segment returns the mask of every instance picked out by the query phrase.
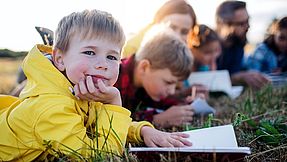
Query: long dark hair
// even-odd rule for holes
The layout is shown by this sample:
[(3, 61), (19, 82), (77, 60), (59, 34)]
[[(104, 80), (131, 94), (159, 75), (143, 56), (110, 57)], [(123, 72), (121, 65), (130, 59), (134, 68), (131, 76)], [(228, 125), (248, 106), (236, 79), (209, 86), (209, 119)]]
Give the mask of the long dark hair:
[(279, 19), (274, 19), (270, 25), (269, 26), (267, 30), (267, 32), (265, 36), (265, 38), (263, 42), (277, 55), (281, 54), (280, 53), (280, 52), (275, 43), (274, 36), (275, 38), (275, 33), (280, 30), (285, 29), (287, 29), (287, 17), (283, 17), (282, 19), (278, 20)]

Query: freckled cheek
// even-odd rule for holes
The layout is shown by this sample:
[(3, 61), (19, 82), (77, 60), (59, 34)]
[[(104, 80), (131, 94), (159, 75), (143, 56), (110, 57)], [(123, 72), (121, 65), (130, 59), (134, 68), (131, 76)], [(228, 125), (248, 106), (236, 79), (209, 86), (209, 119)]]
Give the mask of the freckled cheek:
[(112, 72), (111, 77), (112, 75), (110, 82), (110, 84), (111, 86), (115, 84), (118, 79), (118, 77), (119, 73), (117, 72)]
[(91, 69), (91, 68), (90, 64), (84, 63), (82, 63), (77, 66), (77, 71), (85, 73), (90, 69)]
[(110, 85), (114, 85), (116, 82), (118, 78), (119, 72), (119, 65), (117, 64), (110, 64), (109, 69), (108, 67), (109, 71)]
[(75, 82), (79, 82), (79, 80), (84, 78), (85, 76), (85, 74), (87, 74), (89, 69), (89, 65), (88, 64), (80, 63), (74, 63), (69, 71), (70, 74), (74, 76), (73, 79)]

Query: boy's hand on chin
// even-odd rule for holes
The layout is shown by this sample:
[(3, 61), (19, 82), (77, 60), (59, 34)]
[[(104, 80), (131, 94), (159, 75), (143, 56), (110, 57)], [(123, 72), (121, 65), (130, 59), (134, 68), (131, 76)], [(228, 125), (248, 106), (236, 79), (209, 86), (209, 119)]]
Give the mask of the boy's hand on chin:
[(82, 79), (79, 81), (79, 83), (74, 86), (75, 96), (80, 99), (85, 100), (91, 101), (100, 102), (107, 104), (110, 104), (122, 106), (121, 98), (120, 93), (118, 89), (112, 86), (106, 86), (101, 79), (98, 79), (96, 84), (95, 84), (90, 76), (88, 76), (87, 75), (86, 80)]

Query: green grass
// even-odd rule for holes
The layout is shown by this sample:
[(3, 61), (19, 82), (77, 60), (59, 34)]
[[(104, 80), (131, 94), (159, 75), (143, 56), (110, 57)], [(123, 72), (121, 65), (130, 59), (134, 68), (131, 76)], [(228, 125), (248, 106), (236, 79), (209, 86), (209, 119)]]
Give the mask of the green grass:
[(251, 148), (252, 154), (246, 157), (246, 161), (287, 161), (287, 86), (279, 88), (273, 88), (269, 86), (258, 92), (254, 92), (250, 90), (245, 91), (241, 97), (234, 101), (224, 97), (213, 99), (211, 102), (221, 111), (214, 120), (213, 125), (233, 123), (235, 127), (238, 142), (239, 146), (247, 146)]
[[(209, 103), (217, 109), (217, 113), (213, 116), (204, 117), (198, 117), (194, 119), (193, 123), (180, 127), (174, 127), (166, 131), (180, 131), (215, 126), (229, 124), (234, 124), (237, 140), (239, 146), (246, 146), (251, 148), (252, 154), (245, 157), (244, 161), (252, 162), (263, 161), (286, 161), (287, 159), (287, 86), (282, 88), (277, 88), (267, 87), (258, 92), (253, 92), (247, 89), (242, 96), (235, 100), (232, 100), (224, 96), (210, 99)], [(125, 152), (123, 156), (121, 157), (109, 154), (106, 156), (100, 156), (101, 158), (96, 159), (93, 157), (84, 159), (84, 161), (123, 161), (132, 162), (140, 161), (135, 155)], [(178, 156), (174, 160), (174, 156), (160, 155), (160, 161), (176, 161), (182, 158)], [(72, 160), (64, 155), (58, 159)], [(185, 158), (189, 158), (185, 154)]]

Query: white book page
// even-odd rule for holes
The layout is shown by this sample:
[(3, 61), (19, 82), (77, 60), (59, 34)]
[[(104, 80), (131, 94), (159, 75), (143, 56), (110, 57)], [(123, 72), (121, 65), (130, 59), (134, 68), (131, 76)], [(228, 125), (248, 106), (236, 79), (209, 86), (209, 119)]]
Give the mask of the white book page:
[(192, 142), (192, 148), (202, 148), (206, 147), (210, 148), (219, 147), (238, 147), (236, 138), (233, 127), (232, 125), (226, 125), (224, 126), (220, 126), (207, 128), (189, 131), (185, 131), (184, 133), (188, 133), (189, 135), (188, 141)]
[(192, 72), (189, 77), (188, 80), (188, 81), (190, 85), (197, 84), (201, 84), (206, 86), (211, 92), (215, 92), (219, 91), (220, 92), (224, 92), (230, 97), (233, 99), (239, 96), (241, 93), (243, 89), (243, 86), (236, 86), (232, 87), (230, 76), (228, 71), (226, 70), (219, 70), (215, 71), (197, 72)]
[(231, 99), (235, 99), (235, 98), (239, 97), (242, 92), (244, 88), (243, 86), (232, 86), (232, 88), (228, 95), (229, 95)]
[(223, 91), (225, 92), (230, 91), (231, 87), (231, 83), (229, 73), (227, 70), (217, 70), (219, 71), (214, 71), (196, 72), (192, 72), (189, 77), (188, 80), (190, 85), (197, 84), (202, 84), (206, 86), (207, 86), (210, 91)]
[(216, 110), (207, 103), (206, 100), (200, 98), (196, 98), (191, 104), (192, 109), (193, 108), (195, 115), (207, 115), (211, 113), (215, 114)]

